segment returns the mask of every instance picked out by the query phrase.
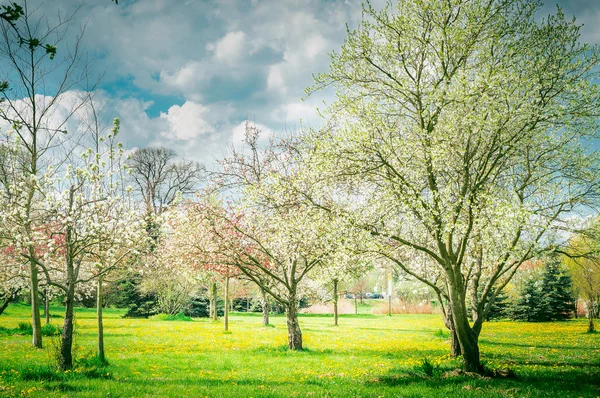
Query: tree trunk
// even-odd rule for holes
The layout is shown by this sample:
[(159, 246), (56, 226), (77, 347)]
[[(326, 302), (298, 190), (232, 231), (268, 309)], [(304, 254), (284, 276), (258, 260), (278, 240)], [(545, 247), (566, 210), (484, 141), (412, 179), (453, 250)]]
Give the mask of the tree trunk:
[(74, 317), (74, 287), (72, 282), (69, 282), (65, 302), (65, 317), (63, 327), (60, 354), (60, 359), (59, 366), (60, 370), (65, 371), (73, 368), (72, 347), (73, 343)]
[(297, 303), (294, 298), (294, 300), (290, 300), (290, 304), (286, 308), (287, 321), (288, 335), (288, 345), (289, 349), (296, 350), (302, 350), (302, 333), (299, 325), (297, 313)]
[(103, 297), (103, 276), (99, 276), (97, 284), (97, 313), (98, 335), (98, 344), (97, 351), (98, 358), (102, 363), (106, 363), (105, 353), (104, 348), (104, 341), (103, 318), (103, 309), (102, 305)]
[(16, 288), (18, 289), (11, 291), (11, 293), (6, 296), (4, 300), (0, 306), (0, 315), (4, 312), (10, 303), (15, 299), (18, 294), (20, 290), (20, 288)]
[(3, 302), (1, 306), (0, 307), (0, 316), (8, 306), (12, 300), (13, 298), (12, 294), (11, 296), (10, 294)]
[(460, 345), (454, 324), (454, 320), (452, 316), (451, 306), (448, 306), (448, 310), (449, 312), (445, 320), (445, 324), (448, 329), (450, 333), (451, 356), (455, 358), (461, 356), (461, 352)]
[(453, 326), (449, 329), (450, 331), (450, 336), (451, 352), (451, 356), (455, 358), (461, 356), (460, 342), (459, 342), (457, 333), (456, 332)]
[(391, 316), (392, 314), (392, 297), (393, 285), (391, 273), (389, 273), (388, 276), (388, 316)]
[(218, 320), (218, 313), (217, 306), (218, 308), (217, 302), (218, 298), (217, 293), (217, 286), (216, 282), (213, 282), (212, 287), (212, 300), (213, 304), (212, 319), (214, 321)]
[(464, 301), (461, 301), (459, 292), (452, 288), (450, 305), (451, 307), (451, 315), (453, 319), (456, 336), (459, 343), (465, 371), (480, 373), (484, 370), (480, 362), (480, 356), (478, 344), (478, 336), (470, 326)]
[(39, 288), (38, 271), (37, 266), (32, 260), (30, 263), (30, 285), (31, 299), (32, 321), (32, 345), (37, 348), (42, 348), (42, 343), (41, 322), (39, 300)]
[(593, 304), (591, 301), (588, 305), (588, 330), (587, 328), (588, 333), (594, 333), (595, 331)]
[(228, 305), (229, 299), (229, 277), (225, 277), (225, 295), (224, 316), (224, 325), (225, 331), (228, 331), (228, 323), (229, 309)]
[(44, 305), (45, 323), (46, 325), (50, 324), (50, 320), (49, 303), (50, 303), (49, 294), (48, 290), (46, 288), (44, 300)]
[(361, 288), (360, 297), (360, 303), (363, 304), (364, 304), (364, 292)]
[(263, 312), (262, 310), (263, 316), (263, 325), (268, 327), (269, 323), (269, 314), (270, 308), (268, 299), (267, 294), (265, 290), (262, 290), (263, 300)]
[(338, 280), (334, 278), (333, 283), (333, 295), (334, 315), (334, 325), (338, 327)]
[(358, 313), (358, 307), (356, 294), (354, 294), (354, 297), (355, 311), (356, 316)]

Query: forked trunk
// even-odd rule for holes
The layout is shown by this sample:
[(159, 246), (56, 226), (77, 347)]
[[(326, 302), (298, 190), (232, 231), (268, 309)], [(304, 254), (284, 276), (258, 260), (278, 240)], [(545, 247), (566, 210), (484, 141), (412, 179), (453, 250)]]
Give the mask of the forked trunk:
[(295, 300), (290, 300), (290, 305), (287, 306), (286, 311), (287, 320), (288, 336), (288, 345), (289, 349), (296, 350), (302, 350), (302, 333), (299, 325), (297, 311), (297, 304)]
[(37, 348), (42, 348), (41, 318), (40, 314), (38, 268), (34, 261), (30, 261), (30, 287), (31, 299), (32, 321), (32, 345)]
[(262, 289), (263, 301), (263, 312), (262, 310), (263, 318), (263, 325), (268, 327), (269, 323), (269, 317), (270, 307), (266, 291)]
[(98, 340), (97, 355), (102, 364), (106, 362), (104, 347), (103, 319), (103, 310), (102, 306), (103, 294), (103, 278), (101, 275), (98, 279), (97, 292), (97, 314), (98, 336)]
[(338, 327), (338, 280), (334, 278), (333, 283), (333, 295), (334, 315), (334, 325)]
[(466, 311), (466, 307), (461, 302), (457, 291), (453, 291), (451, 299), (451, 312), (454, 324), (456, 338), (459, 344), (465, 370), (471, 372), (481, 373), (483, 370), (480, 360), (480, 356), (478, 344), (478, 337), (474, 330), (470, 326)]

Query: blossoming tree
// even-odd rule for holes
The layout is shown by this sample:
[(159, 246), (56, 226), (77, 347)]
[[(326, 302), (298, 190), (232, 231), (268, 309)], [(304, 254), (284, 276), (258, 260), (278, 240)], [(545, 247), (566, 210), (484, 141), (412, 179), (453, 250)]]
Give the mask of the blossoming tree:
[[(596, 202), (599, 187), (598, 154), (585, 146), (588, 140), (597, 137), (600, 99), (597, 83), (600, 50), (578, 42), (580, 28), (572, 21), (566, 20), (561, 10), (539, 22), (535, 15), (540, 3), (522, 0), (403, 0), (387, 4), (381, 12), (366, 4), (363, 21), (357, 29), (350, 32), (340, 52), (332, 54), (329, 72), (319, 75), (312, 90), (333, 86), (339, 93), (326, 112), (327, 126), (314, 134), (314, 146), (321, 153), (314, 167), (329, 175), (342, 196), (359, 198), (350, 214), (356, 225), (370, 231), (377, 252), (394, 262), (397, 267), (445, 296), (465, 367), (468, 371), (482, 371), (478, 341), (485, 315), (498, 292), (507, 284), (522, 262), (544, 250), (552, 250), (552, 231), (567, 227), (566, 219)], [(413, 261), (420, 255), (425, 261)]]

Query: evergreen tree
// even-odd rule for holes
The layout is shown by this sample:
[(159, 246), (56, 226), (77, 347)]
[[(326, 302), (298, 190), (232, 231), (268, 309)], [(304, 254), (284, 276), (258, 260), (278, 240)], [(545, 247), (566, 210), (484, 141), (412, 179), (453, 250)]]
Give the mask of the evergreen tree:
[(553, 261), (546, 265), (542, 285), (543, 293), (541, 301), (542, 319), (546, 321), (565, 320), (571, 318), (573, 313), (573, 304), (574, 300), (572, 288), (572, 281), (570, 275), (566, 274), (558, 262)]
[(503, 291), (502, 291), (494, 298), (494, 302), (492, 304), (486, 320), (499, 319), (507, 317), (509, 312), (509, 308), (510, 304), (508, 295)]
[(512, 305), (509, 310), (510, 319), (531, 322), (541, 321), (541, 313), (543, 312), (540, 305), (542, 301), (542, 290), (540, 281), (530, 278), (525, 283), (517, 300)]
[(574, 300), (572, 292), (572, 282), (570, 276), (564, 272), (559, 263), (554, 260), (546, 264), (543, 274), (540, 279), (531, 278), (526, 281), (517, 300), (511, 305), (509, 312), (510, 319), (532, 322), (543, 322), (569, 319), (573, 313), (573, 304)]

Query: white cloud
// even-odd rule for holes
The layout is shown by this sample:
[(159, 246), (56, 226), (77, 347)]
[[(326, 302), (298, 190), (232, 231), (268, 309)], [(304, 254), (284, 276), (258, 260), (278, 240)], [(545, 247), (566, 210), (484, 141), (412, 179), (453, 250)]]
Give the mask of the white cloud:
[(247, 52), (246, 47), (246, 36), (244, 32), (240, 31), (228, 32), (223, 38), (214, 43), (209, 43), (207, 46), (207, 50), (214, 52), (214, 56), (217, 60), (229, 63), (233, 63), (242, 58)]
[(190, 101), (186, 101), (182, 106), (174, 105), (170, 107), (167, 113), (161, 112), (160, 119), (167, 121), (167, 130), (160, 133), (165, 137), (170, 139), (187, 141), (198, 136), (216, 132), (214, 128), (210, 123), (206, 121), (205, 117), (208, 111), (208, 108), (198, 103)]

